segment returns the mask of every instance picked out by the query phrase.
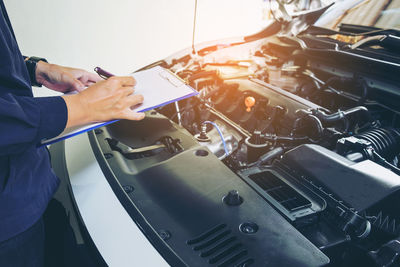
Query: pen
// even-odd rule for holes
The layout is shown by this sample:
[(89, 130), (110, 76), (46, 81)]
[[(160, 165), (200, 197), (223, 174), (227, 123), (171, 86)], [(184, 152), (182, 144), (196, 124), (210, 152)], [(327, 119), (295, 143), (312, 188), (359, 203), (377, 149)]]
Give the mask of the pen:
[(111, 77), (116, 75), (110, 74), (112, 73), (106, 71), (103, 69), (99, 67), (95, 67), (94, 70), (101, 78), (106, 79), (110, 78)]

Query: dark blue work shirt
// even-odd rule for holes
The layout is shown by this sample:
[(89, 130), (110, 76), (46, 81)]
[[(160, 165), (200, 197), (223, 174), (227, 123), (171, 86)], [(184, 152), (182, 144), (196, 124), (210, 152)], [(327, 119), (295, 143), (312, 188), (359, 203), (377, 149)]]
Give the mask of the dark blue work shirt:
[(42, 215), (59, 184), (59, 180), (51, 169), (49, 156), (46, 148), (39, 146), (41, 140), (54, 137), (61, 133), (65, 127), (67, 119), (67, 107), (62, 97), (53, 97), (33, 98), (31, 84), (25, 63), (17, 44), (2, 0), (0, 1), (0, 127), (0, 242), (8, 239), (24, 231), (34, 224)]

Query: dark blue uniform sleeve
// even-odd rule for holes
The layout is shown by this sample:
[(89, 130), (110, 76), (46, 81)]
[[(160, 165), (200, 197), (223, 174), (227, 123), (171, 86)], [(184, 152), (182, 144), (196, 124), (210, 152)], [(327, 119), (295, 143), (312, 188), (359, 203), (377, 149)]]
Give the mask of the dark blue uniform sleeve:
[(62, 97), (41, 97), (37, 98), (26, 96), (18, 96), (9, 93), (0, 95), (0, 156), (20, 153), (29, 147), (34, 146), (39, 146), (41, 141), (44, 139), (52, 138), (60, 134), (65, 128), (68, 116), (66, 104)]

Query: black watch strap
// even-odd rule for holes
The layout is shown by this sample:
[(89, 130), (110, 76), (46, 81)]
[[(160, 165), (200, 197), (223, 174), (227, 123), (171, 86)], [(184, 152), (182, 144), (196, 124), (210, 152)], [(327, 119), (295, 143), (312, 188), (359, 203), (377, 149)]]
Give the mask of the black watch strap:
[(42, 84), (38, 83), (36, 79), (36, 73), (37, 63), (40, 61), (48, 62), (46, 59), (38, 57), (33, 56), (31, 57), (30, 57), (25, 60), (26, 66), (28, 70), (32, 86), (42, 87)]

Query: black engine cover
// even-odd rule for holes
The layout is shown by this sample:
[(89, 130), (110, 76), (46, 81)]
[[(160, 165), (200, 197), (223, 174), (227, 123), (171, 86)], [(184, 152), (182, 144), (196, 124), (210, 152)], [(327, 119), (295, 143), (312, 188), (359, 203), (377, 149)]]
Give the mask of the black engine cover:
[(367, 160), (357, 163), (349, 160), (323, 147), (316, 145), (309, 144), (302, 145), (286, 153), (281, 163), (297, 170), (328, 190), (336, 195), (339, 199), (344, 201), (350, 206), (354, 208), (358, 211), (363, 211), (371, 207), (391, 195), (399, 193), (400, 187), (400, 181), (397, 175), (389, 170), (371, 161)]
[[(140, 225), (144, 233), (171, 265), (176, 266), (247, 266), (250, 262), (257, 266), (323, 266), (329, 263), (329, 259), (286, 220), (269, 204), (207, 149), (198, 145), (188, 132), (158, 114), (151, 114), (140, 122), (130, 122), (122, 121), (110, 126), (101, 133), (90, 133), (91, 143), (96, 156), (114, 191), (133, 219)], [(159, 139), (163, 135), (168, 135), (175, 139), (180, 139), (183, 151), (168, 156), (157, 154), (149, 156), (145, 159), (128, 159), (119, 152), (112, 150), (107, 139), (125, 140), (129, 135), (129, 145), (148, 143), (147, 145)], [(224, 203), (222, 199), (231, 190), (237, 190), (244, 202), (240, 205), (231, 206)], [(129, 185), (135, 189), (128, 194), (122, 189)], [(115, 155), (106, 159), (105, 154)]]

